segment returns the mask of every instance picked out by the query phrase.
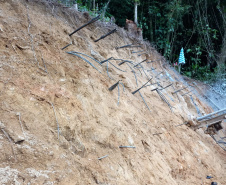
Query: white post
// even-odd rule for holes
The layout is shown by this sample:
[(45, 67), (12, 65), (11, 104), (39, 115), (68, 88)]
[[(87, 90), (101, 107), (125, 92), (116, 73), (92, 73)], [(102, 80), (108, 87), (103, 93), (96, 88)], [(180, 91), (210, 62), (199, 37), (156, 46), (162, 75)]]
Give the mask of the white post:
[(138, 4), (139, 3), (135, 2), (134, 7), (134, 21), (137, 25), (138, 24), (137, 19), (137, 8)]
[(78, 10), (78, 4), (76, 2), (73, 7), (77, 12)]
[(93, 9), (95, 15), (95, 0), (93, 0)]
[(181, 73), (181, 64), (179, 62), (178, 66), (179, 70), (179, 73)]

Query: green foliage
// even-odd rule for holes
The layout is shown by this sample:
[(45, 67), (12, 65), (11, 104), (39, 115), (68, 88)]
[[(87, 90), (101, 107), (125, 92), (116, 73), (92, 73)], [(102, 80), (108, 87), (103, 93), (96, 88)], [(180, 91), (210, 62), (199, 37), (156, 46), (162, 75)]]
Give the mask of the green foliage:
[(192, 64), (192, 69), (188, 70), (189, 69), (184, 69), (184, 70), (183, 74), (191, 78), (192, 78), (202, 81), (211, 83), (215, 81), (217, 81), (217, 80), (219, 76), (219, 74), (223, 74), (222, 73), (218, 73), (219, 68), (217, 66), (214, 70), (214, 72), (211, 72), (209, 66), (201, 66), (198, 64)]
[(184, 74), (190, 77), (206, 80), (212, 78), (214, 69), (210, 68), (210, 64), (215, 62), (218, 60), (217, 53), (219, 53), (222, 46), (222, 38), (224, 34), (223, 19), (217, 7), (218, 1), (183, 1), (175, 0), (157, 1), (151, 0), (153, 1), (142, 1), (144, 10), (141, 18), (140, 18), (143, 30), (144, 36), (150, 39), (157, 47), (160, 52), (170, 61), (177, 61), (181, 47), (185, 48), (186, 65), (183, 66), (182, 71), (184, 70)]
[[(134, 14), (134, 2), (138, 2), (140, 6), (138, 6), (138, 26), (143, 29), (143, 36), (155, 45), (157, 46), (158, 51), (164, 55), (167, 59), (173, 63), (178, 60), (180, 49), (184, 47), (186, 63), (182, 68), (182, 72), (189, 77), (206, 80), (207, 79), (211, 79), (214, 75), (212, 64), (218, 62), (218, 54), (220, 53), (223, 43), (225, 32), (225, 14), (222, 1), (216, 0), (205, 0), (207, 1), (199, 0), (195, 1), (175, 0), (119, 0), (121, 1), (112, 0), (106, 10), (104, 21), (110, 21), (110, 17), (114, 16), (116, 20), (116, 24), (120, 26), (125, 26), (125, 20), (128, 19), (133, 20)], [(83, 11), (87, 11), (93, 16), (101, 13), (109, 0), (95, 0), (96, 4), (100, 8), (93, 10), (93, 0), (76, 0), (79, 5), (79, 10)], [(62, 0), (59, 2), (75, 2), (71, 0)], [(218, 73), (220, 70), (214, 70)]]

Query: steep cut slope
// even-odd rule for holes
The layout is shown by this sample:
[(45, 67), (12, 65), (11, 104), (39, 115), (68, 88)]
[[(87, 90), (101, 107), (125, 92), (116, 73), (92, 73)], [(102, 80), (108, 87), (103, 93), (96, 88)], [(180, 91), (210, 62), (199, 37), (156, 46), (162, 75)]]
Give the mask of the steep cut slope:
[[(205, 135), (201, 129), (196, 132), (184, 125), (175, 127), (193, 117), (198, 116), (196, 107), (202, 114), (209, 113), (213, 110), (193, 95), (194, 105), (189, 96), (181, 96), (190, 90), (184, 88), (183, 93), (173, 94), (174, 91), (185, 87), (159, 54), (146, 43), (128, 36), (124, 30), (119, 27), (117, 32), (98, 42), (93, 41), (117, 26), (98, 22), (91, 24), (70, 37), (68, 35), (76, 29), (89, 21), (90, 17), (86, 14), (73, 11), (44, 1), (0, 0), (0, 105), (0, 184), (89, 184), (126, 184), (130, 185), (145, 184), (175, 185), (184, 184), (210, 184), (212, 180), (206, 179), (206, 175), (211, 175), (217, 183), (225, 184), (226, 160), (225, 153), (209, 136)], [(151, 63), (142, 62), (143, 68), (137, 68), (127, 62), (119, 66), (120, 61), (114, 61), (106, 62), (101, 65), (85, 56), (98, 70), (79, 57), (65, 52), (72, 51), (80, 52), (93, 57), (98, 61), (102, 61), (111, 57), (128, 60), (136, 64), (146, 59)], [(161, 86), (165, 87), (172, 83), (173, 85), (161, 91), (174, 108), (170, 108), (153, 89)], [(120, 98), (118, 103), (118, 89), (110, 90), (107, 89), (121, 79), (125, 89), (119, 85)], [(148, 86), (133, 95), (132, 93), (152, 77), (152, 85)], [(141, 46), (141, 48), (123, 48), (116, 50), (115, 48), (132, 43)], [(149, 54), (138, 56), (135, 52), (143, 49)], [(135, 148), (119, 148), (119, 146), (135, 146)], [(64, 50), (60, 49), (70, 43), (73, 43)], [(101, 156), (106, 157), (98, 161)], [(143, 101), (142, 96), (147, 104)]]

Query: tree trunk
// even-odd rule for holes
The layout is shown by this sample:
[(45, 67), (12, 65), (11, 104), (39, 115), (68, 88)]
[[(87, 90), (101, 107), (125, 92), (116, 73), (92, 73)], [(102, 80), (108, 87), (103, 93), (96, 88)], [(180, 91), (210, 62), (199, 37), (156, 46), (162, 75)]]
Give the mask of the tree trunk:
[(108, 6), (111, 0), (108, 0), (108, 1), (104, 8), (102, 16), (103, 16), (104, 19), (105, 15), (105, 14)]
[(218, 5), (218, 10), (222, 17), (223, 23), (223, 25), (222, 26), (224, 30), (224, 34), (222, 40), (222, 44), (221, 49), (218, 60), (216, 61), (217, 63), (217, 82), (214, 83), (218, 84), (222, 84), (220, 86), (220, 88), (222, 91), (224, 87), (224, 83), (226, 79), (225, 73), (226, 71), (226, 18), (226, 6), (223, 2), (225, 1), (221, 1), (221, 5), (219, 0)]
[(224, 27), (224, 37), (222, 43), (221, 54), (220, 52), (219, 58), (218, 65), (221, 65), (226, 64), (226, 24)]
[[(152, 20), (151, 13), (149, 13), (149, 28), (148, 32), (149, 30), (150, 41), (153, 42), (154, 42), (153, 33), (153, 24)], [(150, 1), (148, 1), (148, 7), (150, 7)]]
[[(166, 42), (163, 55), (166, 57), (167, 50), (168, 48), (168, 44), (170, 44), (170, 37), (171, 33), (170, 30), (170, 26), (171, 26), (169, 22), (167, 24), (169, 25), (167, 26), (168, 28), (167, 27), (168, 30), (166, 38)], [(174, 10), (173, 10), (169, 17), (169, 19), (173, 17), (174, 13)]]
[(167, 55), (168, 49), (168, 47), (170, 43), (170, 34), (172, 34), (168, 31), (166, 39), (166, 42), (163, 55), (164, 56), (167, 58), (166, 53)]
[(91, 10), (92, 6), (92, 0), (89, 0), (88, 3), (88, 10)]
[[(220, 68), (219, 67), (219, 72), (221, 71), (225, 72), (226, 60), (226, 18), (225, 20), (226, 15), (225, 8), (225, 4), (221, 2), (223, 4), (217, 4), (221, 7), (217, 9), (220, 13), (222, 17), (223, 21), (224, 35), (222, 43), (221, 53), (220, 53), (218, 62), (217, 63)], [(224, 69), (221, 69), (222, 68)]]
[(134, 4), (134, 21), (138, 26), (137, 15), (137, 11), (138, 3), (136, 1)]
[(93, 9), (95, 15), (95, 0), (93, 0)]

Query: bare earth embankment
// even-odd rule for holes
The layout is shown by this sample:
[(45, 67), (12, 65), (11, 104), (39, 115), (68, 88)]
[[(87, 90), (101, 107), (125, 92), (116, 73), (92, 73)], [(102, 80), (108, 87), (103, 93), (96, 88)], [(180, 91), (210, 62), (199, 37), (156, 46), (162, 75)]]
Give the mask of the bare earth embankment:
[[(156, 50), (144, 42), (134, 40), (121, 28), (115, 33), (97, 42), (93, 41), (113, 29), (116, 25), (108, 25), (98, 21), (84, 28), (69, 38), (70, 33), (90, 20), (87, 15), (40, 1), (10, 0), (0, 0), (0, 166), (0, 184), (47, 184), (84, 185), (88, 184), (135, 185), (155, 184), (160, 185), (193, 185), (210, 184), (213, 180), (222, 185), (226, 184), (226, 154), (214, 141), (209, 135), (205, 135), (202, 129), (195, 131), (185, 125), (174, 127), (193, 117), (199, 116), (190, 96), (182, 94), (189, 92), (191, 86), (174, 95), (173, 91), (186, 87), (179, 79)], [(119, 66), (120, 61), (113, 61), (108, 62), (109, 77), (107, 71), (107, 62), (100, 65), (95, 61), (82, 55), (93, 64), (98, 70), (79, 57), (65, 52), (76, 51), (94, 57), (97, 61), (102, 61), (112, 57), (119, 59), (125, 59), (137, 64), (146, 58), (150, 63), (142, 62), (143, 68), (138, 68), (126, 63)], [(193, 100), (202, 114), (208, 114), (214, 110), (197, 96), (193, 95)], [(173, 85), (161, 91), (174, 108), (170, 108), (153, 89), (160, 86), (165, 87), (172, 83)], [(121, 79), (125, 89), (120, 85), (120, 97), (118, 106), (118, 90), (117, 86), (112, 92), (107, 89)], [(148, 86), (133, 95), (132, 93), (152, 77), (152, 85)], [(139, 44), (142, 48), (124, 48), (116, 50), (115, 48), (132, 43)], [(148, 54), (139, 56), (131, 51), (147, 50)], [(135, 146), (135, 148), (118, 148), (122, 146)], [(60, 50), (69, 43), (73, 43), (64, 50)], [(211, 180), (206, 179), (207, 174), (213, 176)], [(105, 155), (109, 155), (101, 160), (97, 159)], [(142, 97), (146, 100), (146, 107)]]

